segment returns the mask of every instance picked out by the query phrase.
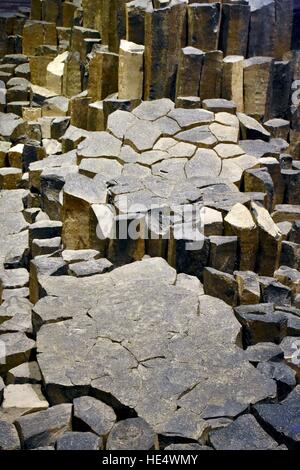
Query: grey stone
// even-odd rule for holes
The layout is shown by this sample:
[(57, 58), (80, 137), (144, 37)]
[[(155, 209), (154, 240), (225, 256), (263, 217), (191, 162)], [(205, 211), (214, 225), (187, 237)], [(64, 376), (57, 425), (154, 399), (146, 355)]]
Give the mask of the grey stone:
[(2, 348), (1, 349), (0, 374), (5, 373), (9, 370), (29, 360), (31, 354), (35, 348), (35, 341), (29, 338), (23, 333), (7, 333), (1, 335)]
[(283, 353), (282, 349), (278, 345), (271, 343), (259, 343), (253, 346), (249, 346), (246, 351), (246, 355), (249, 361), (254, 363), (270, 361), (275, 361), (283, 358)]
[(73, 451), (85, 451), (98, 450), (102, 448), (102, 442), (100, 438), (94, 434), (89, 432), (66, 432), (56, 440), (56, 450)]
[(74, 276), (81, 278), (82, 277), (91, 276), (97, 274), (101, 274), (110, 270), (114, 266), (111, 262), (105, 258), (100, 258), (102, 259), (94, 260), (83, 261), (76, 263), (72, 263), (69, 268), (69, 273)]
[(18, 434), (16, 429), (14, 425), (7, 422), (8, 421), (0, 420), (0, 450), (19, 450), (21, 446), (20, 447), (20, 442)]
[(259, 425), (252, 415), (243, 415), (230, 425), (222, 429), (216, 430), (211, 432), (209, 438), (211, 443), (216, 450), (268, 450), (275, 449), (278, 445)]
[(106, 447), (107, 450), (154, 450), (156, 442), (156, 437), (154, 432), (146, 421), (140, 418), (132, 418), (117, 422), (112, 429), (108, 437)]
[(116, 422), (117, 418), (113, 409), (104, 403), (92, 397), (87, 396), (85, 397), (80, 397), (75, 399), (73, 403), (74, 405), (74, 415), (75, 419), (79, 421), (80, 426), (84, 426), (98, 435), (103, 437), (107, 436)]
[(277, 438), (278, 442), (287, 444), (289, 448), (297, 448), (299, 445), (300, 434), (299, 427), (300, 406), (292, 406), (282, 403), (284, 404), (262, 404), (254, 406), (254, 410), (258, 420), (264, 424), (265, 428), (269, 429), (273, 434)]
[[(236, 416), (250, 404), (275, 395), (275, 383), (262, 377), (246, 359), (243, 352), (236, 345), (240, 332), (240, 326), (234, 317), (231, 308), (219, 300), (174, 285), (177, 273), (163, 260), (152, 258), (124, 266), (108, 273), (78, 280), (72, 277), (46, 277), (39, 281), (45, 293), (60, 298), (39, 300), (39, 316), (45, 319), (60, 315), (61, 320), (44, 324), (38, 332), (38, 360), (50, 399), (56, 402), (93, 388), (93, 395), (101, 399), (110, 396), (110, 403), (117, 409), (132, 408), (159, 433), (168, 422), (168, 433), (178, 405), (185, 411), (187, 417), (191, 412), (196, 414), (195, 420), (220, 416)], [(168, 331), (179, 331), (175, 335), (171, 340)], [(85, 332), (74, 338), (74, 330)], [(193, 361), (189, 361), (192, 353)]]
[(18, 430), (21, 441), (25, 449), (30, 449), (54, 444), (63, 433), (71, 429), (71, 422), (72, 404), (63, 404), (51, 407), (47, 410), (29, 414), (30, 415), (23, 416), (16, 420), (15, 424)]
[(30, 362), (26, 362), (14, 368), (10, 369), (7, 375), (7, 384), (23, 384), (27, 383), (36, 384), (41, 383), (42, 378), (38, 364), (34, 361)]

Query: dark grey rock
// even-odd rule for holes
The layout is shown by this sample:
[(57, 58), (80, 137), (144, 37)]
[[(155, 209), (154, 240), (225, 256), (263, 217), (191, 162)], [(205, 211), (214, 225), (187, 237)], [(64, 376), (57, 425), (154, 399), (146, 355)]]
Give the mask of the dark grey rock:
[(119, 422), (115, 424), (108, 437), (106, 447), (107, 450), (151, 450), (155, 449), (157, 439), (155, 433), (146, 421), (140, 418), (131, 418)]
[(244, 328), (244, 332), (245, 340), (248, 345), (252, 345), (261, 342), (280, 342), (286, 333), (287, 319), (285, 315), (274, 310), (273, 304), (259, 304), (255, 305), (245, 305), (234, 308), (238, 320), (240, 321)]
[(89, 396), (77, 398), (73, 401), (74, 407), (74, 418), (78, 420), (79, 426), (85, 426), (99, 436), (107, 436), (116, 422), (117, 418), (113, 409), (101, 401)]
[(286, 395), (296, 384), (296, 374), (294, 370), (283, 362), (262, 362), (258, 364), (257, 369), (264, 375), (277, 381), (278, 393), (279, 399), (286, 396)]
[(277, 345), (269, 342), (270, 343), (259, 343), (253, 346), (249, 346), (246, 351), (246, 355), (249, 361), (254, 363), (278, 360), (283, 358), (283, 352), (281, 348)]
[[(234, 417), (251, 404), (276, 395), (276, 382), (264, 378), (246, 359), (244, 353), (236, 344), (240, 344), (240, 327), (230, 307), (220, 300), (175, 285), (176, 271), (160, 258), (151, 258), (120, 267), (108, 273), (79, 279), (69, 276), (40, 278), (39, 282), (45, 294), (56, 297), (42, 299), (34, 308), (43, 325), (38, 332), (38, 362), (42, 372), (50, 401), (55, 402), (77, 397), (92, 390), (92, 395), (111, 404), (117, 411), (132, 408), (139, 416), (147, 421), (158, 435), (163, 430), (178, 432), (179, 418), (188, 424), (184, 429), (185, 437), (194, 438), (197, 427), (188, 423), (188, 417), (195, 414), (193, 423), (203, 425), (203, 419), (223, 416)], [(176, 414), (177, 406), (183, 410)]]
[(209, 438), (211, 445), (217, 450), (269, 450), (277, 448), (278, 446), (277, 442), (272, 439), (260, 426), (252, 415), (243, 415), (231, 424), (223, 429), (215, 430), (210, 433)]
[(29, 414), (30, 415), (23, 416), (17, 419), (15, 423), (19, 433), (22, 444), (25, 449), (29, 449), (46, 446), (54, 444), (61, 435), (65, 432), (71, 430), (71, 422), (72, 404), (63, 404), (51, 407), (47, 410)]
[(267, 429), (274, 435), (279, 443), (284, 443), (290, 448), (299, 448), (300, 434), (299, 424), (300, 418), (300, 406), (292, 406), (287, 403), (280, 404), (262, 404), (254, 406), (254, 411), (257, 418), (264, 426)]
[(16, 429), (14, 425), (9, 423), (6, 421), (0, 420), (0, 450), (19, 450), (21, 446), (20, 445), (20, 440)]
[(57, 439), (56, 446), (56, 450), (73, 451), (83, 451), (98, 450), (102, 448), (102, 441), (99, 437), (92, 433), (88, 432), (66, 432), (61, 436)]

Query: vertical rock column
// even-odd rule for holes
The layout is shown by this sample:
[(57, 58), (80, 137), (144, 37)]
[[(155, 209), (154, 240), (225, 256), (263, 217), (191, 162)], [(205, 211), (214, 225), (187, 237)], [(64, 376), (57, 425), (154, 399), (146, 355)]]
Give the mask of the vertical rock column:
[(144, 53), (144, 46), (130, 42), (125, 40), (121, 40), (119, 55), (119, 68), (118, 91), (118, 99), (141, 100), (143, 95), (143, 75)]
[(249, 0), (249, 4), (251, 8), (251, 13), (249, 37), (248, 57), (261, 56), (274, 56), (276, 29), (276, 25), (275, 0)]
[(203, 65), (200, 84), (200, 97), (202, 101), (206, 99), (217, 98), (221, 97), (222, 76), (223, 64), (223, 52), (218, 50), (214, 51), (208, 52), (205, 55)]
[(69, 52), (65, 52), (55, 57), (53, 61), (48, 64), (47, 68), (46, 83), (47, 89), (54, 92), (58, 95), (62, 95), (63, 76), (64, 74), (65, 62)]
[(181, 50), (180, 57), (179, 66), (177, 76), (176, 93), (176, 97), (182, 97), (199, 96), (201, 74), (202, 70), (204, 55), (203, 51), (199, 49), (192, 47), (186, 47)]
[(244, 74), (243, 70), (244, 58), (243, 56), (228, 56), (224, 58), (223, 64), (222, 87), (222, 98), (234, 101), (237, 107), (237, 112), (243, 112), (244, 108), (244, 91), (243, 89), (244, 85), (243, 80)]
[(30, 19), (32, 20), (36, 20), (38, 21), (42, 19), (42, 4), (41, 0), (31, 0), (30, 15)]
[(126, 39), (137, 44), (144, 44), (145, 28), (145, 17), (146, 9), (153, 11), (152, 2), (148, 0), (135, 0), (125, 4), (125, 9), (126, 35)]
[(216, 50), (218, 47), (221, 13), (220, 3), (193, 3), (188, 6), (188, 45), (193, 46), (206, 51)]
[(276, 61), (276, 60), (272, 62), (270, 78), (267, 115), (267, 119), (274, 118), (284, 118), (288, 117), (288, 113), (290, 101), (290, 93), (292, 82), (292, 69), (290, 61)]
[(42, 8), (42, 19), (45, 21), (53, 22), (58, 26), (62, 24), (62, 6), (63, 0), (44, 0), (41, 2)]
[(102, 32), (102, 16), (103, 4), (106, 0), (82, 0), (83, 14), (83, 27), (96, 30), (100, 33)]
[(250, 212), (246, 207), (239, 203), (238, 203), (232, 207), (232, 208), (225, 218), (224, 220), (225, 224), (225, 234), (230, 236), (234, 235), (238, 237), (238, 241), (240, 253), (240, 264), (239, 269), (244, 271), (245, 270), (254, 271), (256, 262), (256, 255), (258, 247), (258, 232), (257, 227), (252, 217)]
[(109, 0), (109, 4), (108, 31), (108, 40), (109, 50), (113, 52), (118, 53), (121, 39), (126, 39), (126, 12), (125, 7), (128, 0)]
[(145, 19), (145, 69), (144, 100), (155, 99), (159, 99), (164, 97), (175, 98), (176, 76), (181, 48), (185, 46), (186, 36), (186, 3), (182, 0), (174, 0), (170, 5), (165, 8), (157, 9), (153, 11), (146, 12)]
[(94, 101), (98, 100), (102, 100), (110, 94), (118, 91), (118, 55), (108, 51), (107, 47), (102, 46), (96, 49), (89, 64), (89, 76), (88, 89), (89, 95)]
[(57, 34), (56, 27), (55, 23), (44, 22), (40, 21), (29, 21), (25, 23), (23, 31), (23, 53), (28, 56), (31, 56), (35, 54), (35, 49), (39, 46), (44, 44), (57, 46)]
[(80, 61), (80, 56), (78, 52), (69, 52), (65, 62), (64, 72), (63, 79), (63, 95), (70, 98), (75, 95), (79, 94), (82, 90), (82, 71), (83, 67)]
[(249, 59), (244, 62), (244, 111), (246, 114), (256, 118), (260, 118), (265, 117), (268, 97), (268, 90), (271, 72), (272, 62), (272, 57), (255, 57)]
[(225, 55), (240, 55), (246, 57), (247, 52), (250, 17), (250, 6), (242, 4), (234, 4), (224, 3), (222, 6), (222, 18), (220, 32), (220, 47), (223, 51)]
[(274, 55), (276, 59), (282, 59), (285, 53), (286, 53), (291, 49), (292, 43), (293, 10), (294, 0), (275, 0), (276, 29)]

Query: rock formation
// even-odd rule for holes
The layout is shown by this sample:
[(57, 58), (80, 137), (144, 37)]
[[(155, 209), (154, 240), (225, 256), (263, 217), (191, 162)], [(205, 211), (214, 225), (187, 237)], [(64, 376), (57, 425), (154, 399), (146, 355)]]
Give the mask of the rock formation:
[(300, 79), (299, 2), (291, 0), (249, 0), (200, 3), (184, 0), (68, 0), (31, 0), (31, 8), (14, 4), (13, 13), (0, 10), (0, 288), (0, 449), (97, 450), (236, 450), (299, 449), (300, 384)]

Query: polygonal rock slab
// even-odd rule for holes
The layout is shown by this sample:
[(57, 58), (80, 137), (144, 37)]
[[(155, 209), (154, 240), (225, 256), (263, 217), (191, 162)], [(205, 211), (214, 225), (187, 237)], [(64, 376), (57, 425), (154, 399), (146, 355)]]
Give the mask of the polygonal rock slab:
[[(154, 258), (119, 268), (107, 274), (85, 278), (85, 285), (74, 278), (61, 289), (62, 279), (48, 278), (44, 284), (45, 291), (60, 297), (63, 310), (67, 309), (70, 297), (81, 298), (81, 310), (67, 320), (42, 326), (38, 333), (38, 359), (48, 392), (53, 400), (65, 394), (68, 389), (76, 395), (76, 387), (92, 387), (95, 393), (104, 398), (111, 395), (113, 407), (131, 407), (157, 431), (171, 433), (173, 428), (179, 433), (177, 422), (184, 422), (192, 412), (195, 416), (195, 424), (187, 429), (185, 437), (194, 438), (196, 430), (201, 434), (200, 425), (202, 419), (223, 416), (236, 416), (251, 404), (276, 395), (275, 383), (261, 375), (246, 359), (242, 350), (236, 346), (240, 328), (231, 308), (219, 300), (173, 285), (177, 274), (161, 260)], [(178, 421), (176, 410), (179, 405), (182, 410)], [(89, 298), (89, 290), (94, 295)]]

